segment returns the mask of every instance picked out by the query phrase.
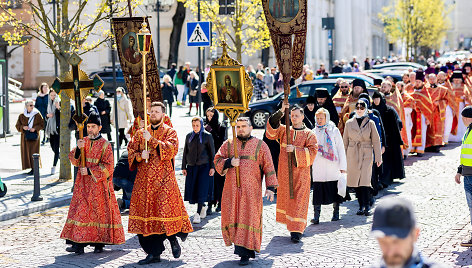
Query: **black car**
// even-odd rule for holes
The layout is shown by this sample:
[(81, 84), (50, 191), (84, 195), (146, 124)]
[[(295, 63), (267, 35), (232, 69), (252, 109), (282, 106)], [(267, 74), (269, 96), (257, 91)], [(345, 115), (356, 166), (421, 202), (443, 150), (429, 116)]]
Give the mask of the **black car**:
[[(126, 85), (121, 68), (118, 64), (115, 70), (116, 72), (116, 88), (113, 87), (113, 70), (111, 67), (107, 66), (101, 71), (93, 72), (90, 74), (91, 79), (97, 73), (104, 82), (104, 85), (102, 89), (105, 93), (108, 96), (112, 96), (115, 92), (117, 87), (122, 87), (126, 90), (124, 91), (127, 92), (127, 88)], [(166, 74), (167, 70), (162, 67), (159, 69), (161, 82), (164, 75)]]
[[(277, 111), (277, 107), (284, 98), (284, 93), (282, 92), (277, 94), (272, 97), (253, 102), (249, 104), (249, 111), (244, 114), (250, 118), (252, 123), (255, 128), (261, 128), (265, 127), (267, 116)], [(298, 104), (303, 107), (306, 103), (306, 98), (310, 95), (314, 95), (316, 88), (326, 88), (330, 92), (332, 91), (336, 82), (336, 79), (323, 79), (319, 80), (313, 80), (304, 82), (296, 86), (292, 86), (289, 97), (288, 96), (290, 105)], [(297, 97), (297, 86), (302, 95), (301, 97)], [(353, 80), (345, 79), (350, 82)]]

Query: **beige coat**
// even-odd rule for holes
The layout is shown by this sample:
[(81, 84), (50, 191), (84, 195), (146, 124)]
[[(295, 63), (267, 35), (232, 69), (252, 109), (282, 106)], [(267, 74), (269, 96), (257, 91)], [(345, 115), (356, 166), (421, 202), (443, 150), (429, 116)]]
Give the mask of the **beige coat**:
[(347, 163), (347, 187), (358, 187), (362, 186), (371, 187), (372, 165), (374, 161), (373, 157), (375, 154), (375, 161), (377, 162), (382, 161), (380, 139), (374, 123), (369, 117), (365, 117), (362, 122), (360, 128), (356, 118), (352, 118), (347, 121), (345, 127), (343, 137), (344, 146), (346, 151)]
[[(134, 119), (129, 107), (129, 100), (124, 96), (122, 96), (121, 100), (117, 102), (118, 114), (118, 125), (120, 129), (125, 129), (129, 127), (128, 123)], [(111, 121), (112, 125), (116, 127), (115, 123), (115, 108), (113, 107), (111, 114)]]

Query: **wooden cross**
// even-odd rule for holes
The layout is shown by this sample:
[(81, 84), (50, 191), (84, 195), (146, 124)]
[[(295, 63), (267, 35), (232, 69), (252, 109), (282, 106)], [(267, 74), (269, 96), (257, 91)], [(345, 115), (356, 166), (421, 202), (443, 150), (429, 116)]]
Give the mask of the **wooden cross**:
[[(100, 91), (104, 84), (103, 80), (98, 75), (94, 75), (93, 80), (89, 79), (87, 74), (78, 67), (83, 60), (75, 53), (70, 56), (68, 63), (72, 66), (72, 70), (66, 73), (63, 82), (58, 78), (56, 78), (51, 87), (59, 94), (63, 90), (70, 98), (75, 100), (75, 114), (72, 118), (77, 125), (79, 133), (79, 138), (83, 140), (83, 131), (84, 125), (88, 117), (83, 112), (82, 100), (88, 95), (91, 89), (95, 89), (96, 91)], [(85, 153), (82, 147), (81, 152), (81, 166), (85, 167)]]

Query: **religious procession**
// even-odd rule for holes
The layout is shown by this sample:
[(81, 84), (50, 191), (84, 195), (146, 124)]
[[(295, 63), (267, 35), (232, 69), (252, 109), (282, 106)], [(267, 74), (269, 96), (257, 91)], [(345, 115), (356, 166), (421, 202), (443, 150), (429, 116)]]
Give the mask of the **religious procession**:
[[(129, 0), (123, 11), (107, 18), (113, 40), (112, 69), (90, 73), (80, 50), (71, 50), (61, 63), (62, 73), (49, 82), (42, 82), (32, 97), (10, 105), (20, 111), (15, 115), (16, 145), (0, 144), (0, 150), (21, 155), (21, 172), (10, 176), (0, 175), (0, 200), (6, 209), (0, 213), (0, 231), (5, 233), (5, 251), (0, 246), (0, 266), (21, 267), (56, 265), (63, 267), (114, 267), (152, 265), (167, 267), (230, 267), (251, 265), (257, 267), (468, 267), (472, 264), (472, 113), (472, 55), (470, 46), (462, 51), (441, 51), (437, 45), (421, 45), (402, 40), (384, 56), (372, 57), (365, 53), (359, 62), (354, 45), (349, 54), (333, 51), (334, 16), (322, 18), (323, 31), (328, 31), (328, 58), (317, 58), (312, 47), (321, 41), (311, 29), (315, 23), (310, 17), (315, 10), (310, 0), (261, 0), (257, 6), (266, 28), (267, 53), (273, 57), (252, 63), (245, 54), (243, 58), (224, 34), (211, 32), (221, 22), (215, 17), (208, 21), (187, 22), (187, 46), (198, 48), (198, 63), (168, 59), (170, 69), (162, 70), (160, 44), (155, 48), (153, 41), (161, 42), (160, 29), (154, 34), (152, 18), (139, 13)], [(32, 251), (32, 237), (36, 237), (38, 245), (49, 248), (27, 262), (17, 257)], [(219, 16), (236, 16), (232, 1), (220, 1)], [(217, 52), (205, 66), (205, 46)], [(33, 194), (31, 200), (18, 201), (24, 192)], [(421, 7), (419, 3), (405, 7), (412, 12)], [(62, 191), (67, 197), (62, 204), (56, 196)], [(175, 12), (189, 7), (177, 3)], [(386, 34), (394, 30), (384, 23)], [(334, 40), (342, 44), (344, 37), (338, 36)], [(11, 253), (19, 241), (18, 254)], [(402, 9), (405, 2), (393, 1)]]

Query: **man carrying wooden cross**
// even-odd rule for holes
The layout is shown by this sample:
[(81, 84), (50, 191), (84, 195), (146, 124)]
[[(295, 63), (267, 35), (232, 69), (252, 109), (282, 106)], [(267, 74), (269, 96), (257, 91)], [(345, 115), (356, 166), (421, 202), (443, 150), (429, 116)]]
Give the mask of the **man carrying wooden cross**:
[[(272, 140), (278, 140), (281, 148), (279, 157), (278, 168), (279, 187), (277, 193), (277, 200), (276, 221), (285, 224), (291, 235), (291, 241), (298, 244), (306, 227), (311, 182), (310, 167), (313, 163), (318, 149), (317, 140), (315, 134), (303, 124), (304, 114), (303, 109), (297, 106), (291, 107), (290, 116), (292, 126), (290, 130), (291, 144), (286, 145), (287, 137), (286, 126), (279, 123), (285, 111), (289, 104), (284, 102), (281, 109), (269, 117), (269, 123), (267, 126), (266, 137)], [(291, 163), (293, 175), (291, 179), (289, 175), (288, 156), (292, 159)]]

